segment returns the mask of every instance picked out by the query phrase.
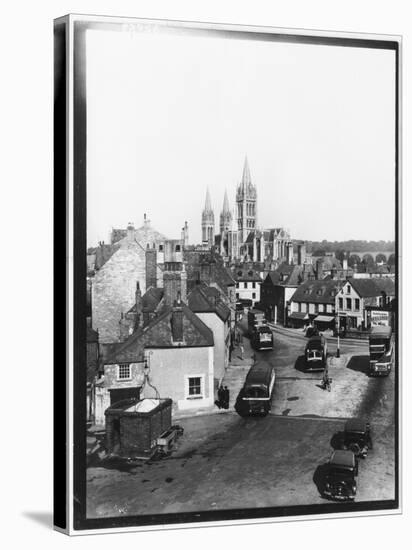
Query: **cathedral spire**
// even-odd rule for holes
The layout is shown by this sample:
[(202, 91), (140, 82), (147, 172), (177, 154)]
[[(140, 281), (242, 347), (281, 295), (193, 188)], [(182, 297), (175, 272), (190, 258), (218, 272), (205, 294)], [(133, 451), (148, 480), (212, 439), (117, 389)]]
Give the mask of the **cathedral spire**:
[(242, 178), (242, 182), (241, 183), (243, 188), (245, 188), (249, 185), (251, 184), (251, 179), (249, 165), (247, 155), (245, 157), (243, 172)]
[(215, 242), (214, 233), (214, 214), (212, 208), (210, 193), (208, 187), (206, 193), (205, 205), (204, 209), (202, 213), (202, 242), (210, 247), (214, 246), (214, 240)]
[(225, 190), (223, 206), (223, 208), (222, 212), (225, 214), (230, 213), (229, 203), (227, 193), (227, 191)]
[(208, 186), (206, 192), (206, 196), (205, 203), (204, 212), (211, 212), (212, 210), (210, 194)]

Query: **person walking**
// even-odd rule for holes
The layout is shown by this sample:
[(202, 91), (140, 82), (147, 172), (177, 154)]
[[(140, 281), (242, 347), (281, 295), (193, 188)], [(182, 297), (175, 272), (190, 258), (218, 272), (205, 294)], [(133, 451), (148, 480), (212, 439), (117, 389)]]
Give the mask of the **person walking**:
[(240, 356), (242, 361), (244, 358), (244, 348), (242, 342), (240, 345), (240, 353), (241, 355)]

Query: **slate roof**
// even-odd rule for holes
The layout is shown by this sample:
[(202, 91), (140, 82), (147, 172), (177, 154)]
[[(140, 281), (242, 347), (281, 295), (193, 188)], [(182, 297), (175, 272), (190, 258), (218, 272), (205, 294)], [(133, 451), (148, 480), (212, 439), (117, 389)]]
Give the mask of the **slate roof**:
[(159, 316), (154, 319), (147, 326), (131, 335), (125, 342), (119, 345), (112, 354), (105, 359), (105, 364), (112, 364), (126, 362), (137, 362), (143, 360), (143, 352), (144, 348), (174, 348), (197, 347), (209, 347), (214, 345), (213, 333), (201, 320), (196, 314), (191, 311), (187, 305), (182, 302), (180, 303), (183, 313), (183, 342), (173, 343), (171, 322), (173, 311), (173, 306), (165, 306)]
[[(303, 279), (303, 266), (297, 265), (291, 265), (286, 263), (282, 263), (275, 271), (270, 271), (265, 279), (263, 284), (266, 286), (271, 284), (274, 286), (299, 286)], [(313, 273), (313, 268), (311, 265), (311, 270)]]
[(300, 285), (292, 296), (291, 300), (295, 302), (317, 303), (326, 304), (334, 304), (336, 294), (345, 282), (341, 280), (331, 279), (323, 279), (321, 280), (308, 280)]
[(224, 322), (226, 322), (230, 315), (230, 310), (221, 300), (219, 291), (212, 287), (208, 287), (205, 285), (199, 285), (188, 295), (188, 305), (191, 310), (196, 313), (214, 313)]
[(391, 278), (387, 277), (379, 278), (375, 278), (357, 279), (353, 278), (349, 280), (350, 283), (356, 291), (362, 298), (375, 297), (381, 296), (382, 292), (384, 292), (389, 296), (395, 296), (395, 286), (394, 282)]

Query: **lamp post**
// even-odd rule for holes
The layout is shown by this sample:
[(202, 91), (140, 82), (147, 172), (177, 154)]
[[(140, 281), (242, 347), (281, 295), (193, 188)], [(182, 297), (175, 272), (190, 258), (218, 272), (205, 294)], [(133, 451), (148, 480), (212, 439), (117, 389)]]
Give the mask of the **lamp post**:
[[(337, 328), (337, 346), (336, 357), (339, 358), (340, 356), (340, 320), (339, 309), (338, 305), (336, 309), (337, 311), (337, 321), (338, 319)], [(339, 303), (339, 299), (338, 297), (337, 304)]]

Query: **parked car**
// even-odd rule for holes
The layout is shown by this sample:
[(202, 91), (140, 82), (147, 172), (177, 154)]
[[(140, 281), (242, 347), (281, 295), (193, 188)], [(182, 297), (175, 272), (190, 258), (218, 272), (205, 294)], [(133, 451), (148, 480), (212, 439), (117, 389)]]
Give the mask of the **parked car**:
[(333, 453), (327, 465), (327, 471), (325, 477), (324, 496), (334, 500), (340, 500), (345, 501), (350, 500), (354, 500), (357, 490), (356, 476), (358, 475), (358, 465), (357, 458), (353, 452), (348, 450), (336, 450)]
[(362, 419), (358, 418), (354, 418), (347, 421), (345, 425), (342, 441), (342, 449), (350, 450), (354, 453), (356, 457), (365, 458), (370, 450), (372, 449), (372, 443), (371, 432), (369, 423)]

